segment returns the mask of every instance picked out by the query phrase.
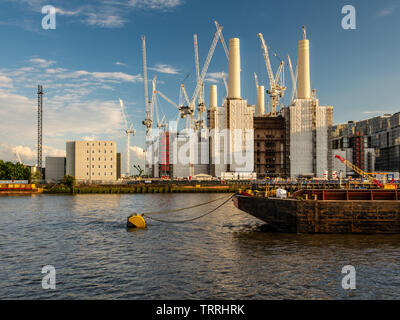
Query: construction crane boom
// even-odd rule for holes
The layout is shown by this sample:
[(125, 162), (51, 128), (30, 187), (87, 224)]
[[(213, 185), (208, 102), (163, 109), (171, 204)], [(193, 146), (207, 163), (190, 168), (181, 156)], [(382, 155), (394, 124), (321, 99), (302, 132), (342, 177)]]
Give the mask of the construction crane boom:
[(291, 77), (292, 83), (292, 87), (291, 100), (292, 102), (295, 98), (297, 93), (297, 76), (298, 70), (296, 66), (296, 72), (294, 72), (292, 63), (291, 59), (289, 55), (287, 55), (288, 64)]
[(170, 99), (161, 92), (158, 90), (155, 92), (159, 95), (165, 100), (175, 107), (179, 110), (180, 108), (177, 104)]
[[(226, 43), (222, 34), (222, 30), (221, 28), (220, 35), (220, 42), (222, 43), (224, 50), (225, 53), (228, 60), (229, 60), (229, 51), (227, 47)], [(219, 28), (220, 30), (220, 26), (217, 21), (214, 21), (215, 24), (218, 32)]]
[(222, 77), (223, 83), (225, 87), (226, 91), (226, 95), (228, 95), (228, 86), (225, 73), (226, 72), (222, 71)]
[(266, 44), (262, 34), (260, 33), (259, 32), (258, 36), (260, 40), (263, 51), (264, 58), (269, 79), (271, 87), (275, 84), (275, 80), (272, 69), (268, 51), (268, 48)]
[(259, 87), (259, 83), (257, 74), (254, 72), (255, 84), (257, 89)]
[(376, 185), (381, 188), (384, 188), (384, 185), (380, 182), (350, 162), (342, 157), (338, 155), (335, 156), (335, 157), (356, 173), (368, 180), (372, 183)]
[(214, 36), (214, 38), (208, 53), (208, 55), (204, 64), (200, 77), (199, 81), (197, 81), (197, 84), (193, 95), (190, 101), (190, 103), (189, 107), (193, 110), (194, 110), (195, 101), (197, 98), (199, 94), (201, 89), (210, 63), (216, 47), (217, 42), (220, 37), (222, 29), (222, 27), (220, 26)]

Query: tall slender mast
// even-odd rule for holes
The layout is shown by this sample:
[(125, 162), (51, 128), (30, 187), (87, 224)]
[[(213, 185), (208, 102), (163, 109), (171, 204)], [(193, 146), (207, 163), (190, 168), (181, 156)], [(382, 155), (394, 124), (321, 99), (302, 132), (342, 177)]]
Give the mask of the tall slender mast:
[(38, 131), (37, 160), (37, 164), (38, 168), (42, 168), (42, 144), (43, 124), (42, 114), (43, 110), (43, 89), (42, 85), (38, 85)]

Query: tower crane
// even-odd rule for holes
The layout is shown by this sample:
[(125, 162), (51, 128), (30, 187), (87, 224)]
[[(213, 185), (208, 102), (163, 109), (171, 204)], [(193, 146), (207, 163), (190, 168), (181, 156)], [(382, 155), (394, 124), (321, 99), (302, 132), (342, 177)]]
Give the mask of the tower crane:
[(136, 132), (137, 131), (133, 129), (133, 124), (128, 125), (128, 123), (125, 112), (124, 108), (124, 104), (122, 100), (120, 99), (119, 99), (121, 110), (122, 116), (124, 121), (125, 127), (124, 131), (125, 131), (127, 139), (126, 144), (126, 176), (129, 177), (130, 173), (130, 135), (134, 136)]
[(191, 113), (194, 114), (195, 108), (195, 102), (203, 86), (204, 81), (207, 71), (215, 50), (218, 40), (221, 36), (222, 26), (218, 26), (217, 31), (215, 34), (206, 59), (203, 67), (194, 92), (189, 104), (189, 108)]
[(19, 163), (22, 164), (22, 161), (19, 153), (17, 149), (15, 147), (14, 152), (15, 154)]
[(291, 59), (289, 55), (287, 55), (288, 64), (292, 82), (291, 103), (296, 97), (297, 95), (297, 83), (298, 69), (296, 65), (296, 72), (294, 72), (292, 63)]
[(204, 95), (204, 83), (202, 82), (201, 81), (200, 76), (199, 58), (198, 51), (198, 45), (197, 34), (194, 34), (194, 46), (195, 62), (196, 76), (197, 82), (201, 82), (201, 83), (201, 87), (200, 92), (198, 98), (198, 116), (194, 123), (195, 128), (196, 132), (199, 128), (205, 128), (204, 113), (206, 111)]
[(389, 189), (396, 189), (396, 185), (392, 183), (394, 180), (391, 182), (387, 184), (382, 184), (381, 182), (374, 178), (369, 174), (365, 172), (347, 160), (342, 157), (338, 155), (334, 156), (340, 161), (345, 164), (345, 165), (364, 178), (368, 180), (372, 183), (376, 185), (380, 188)]
[(152, 127), (153, 121), (153, 116), (152, 103), (149, 99), (148, 88), (148, 80), (147, 67), (146, 46), (146, 38), (143, 34), (141, 37), (142, 41), (142, 49), (143, 69), (144, 93), (145, 103), (146, 117), (144, 121), (142, 122), (146, 127), (146, 134), (150, 134), (149, 133)]
[(271, 112), (270, 111), (271, 116), (277, 116), (277, 108), (279, 104), (280, 99), (283, 98), (285, 92), (287, 88), (284, 84), (284, 62), (281, 60), (276, 76), (274, 76), (272, 69), (267, 46), (263, 37), (262, 33), (259, 33), (258, 36), (260, 40), (265, 62), (269, 80), (270, 84), (270, 89), (266, 91), (268, 95), (269, 93), (270, 98)]

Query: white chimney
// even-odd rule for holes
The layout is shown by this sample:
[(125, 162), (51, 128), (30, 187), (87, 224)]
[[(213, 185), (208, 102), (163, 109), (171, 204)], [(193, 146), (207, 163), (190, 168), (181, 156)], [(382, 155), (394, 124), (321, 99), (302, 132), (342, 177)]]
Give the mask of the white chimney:
[(241, 99), (241, 87), (240, 74), (241, 70), (240, 59), (240, 42), (239, 38), (233, 38), (229, 40), (229, 63), (228, 96), (229, 99)]

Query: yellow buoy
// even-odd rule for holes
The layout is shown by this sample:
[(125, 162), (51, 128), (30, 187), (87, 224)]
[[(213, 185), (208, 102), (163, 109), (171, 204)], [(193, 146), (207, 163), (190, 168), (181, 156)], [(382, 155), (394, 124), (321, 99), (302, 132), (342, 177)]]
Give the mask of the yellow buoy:
[(127, 228), (131, 228), (146, 229), (146, 222), (142, 215), (132, 214), (134, 215), (129, 216), (127, 220)]

